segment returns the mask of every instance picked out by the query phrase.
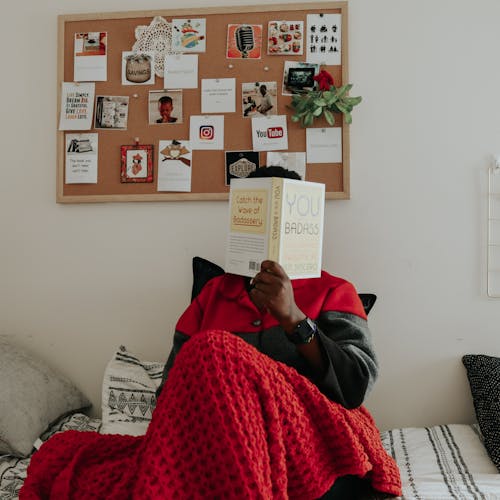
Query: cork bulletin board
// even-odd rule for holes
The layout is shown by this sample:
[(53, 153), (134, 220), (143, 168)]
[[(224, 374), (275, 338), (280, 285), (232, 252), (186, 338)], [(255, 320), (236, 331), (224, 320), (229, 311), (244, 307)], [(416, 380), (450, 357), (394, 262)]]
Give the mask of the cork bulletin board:
[[(66, 136), (71, 130), (57, 130), (57, 202), (66, 203), (197, 200), (228, 200), (229, 187), (226, 183), (225, 151), (252, 151), (252, 120), (242, 116), (242, 83), (277, 81), (277, 115), (287, 115), (288, 152), (306, 152), (306, 129), (291, 121), (290, 96), (281, 95), (284, 60), (306, 61), (304, 49), (304, 55), (267, 55), (267, 36), (268, 22), (279, 20), (303, 21), (305, 28), (308, 14), (341, 14), (341, 65), (322, 67), (332, 74), (336, 87), (348, 83), (347, 2), (315, 2), (317, 3), (289, 5), (285, 4), (250, 6), (65, 15), (58, 17), (58, 118), (60, 113), (63, 82), (74, 82), (74, 46), (75, 34), (85, 32), (106, 32), (109, 40), (107, 48), (107, 81), (95, 81), (95, 96), (129, 96), (128, 124), (126, 130), (105, 130), (92, 128), (84, 132), (98, 133), (98, 175), (96, 184), (71, 184), (65, 182)], [(131, 51), (136, 40), (135, 31), (137, 26), (150, 24), (154, 16), (161, 16), (169, 22), (175, 18), (206, 18), (206, 51), (198, 54), (198, 88), (184, 88), (182, 98), (183, 122), (165, 126), (151, 126), (148, 116), (149, 91), (163, 90), (163, 78), (156, 77), (154, 85), (122, 85), (122, 52)], [(236, 78), (236, 113), (224, 113), (224, 148), (220, 150), (196, 150), (192, 152), (191, 192), (166, 192), (157, 190), (158, 150), (159, 141), (189, 139), (189, 116), (201, 114), (201, 79)], [(335, 127), (341, 127), (342, 149), (342, 161), (338, 163), (307, 163), (305, 180), (325, 183), (327, 199), (349, 199), (349, 130), (340, 114), (335, 116)], [(262, 54), (260, 59), (227, 59), (226, 54), (228, 24), (262, 24)], [(121, 146), (134, 144), (135, 140), (142, 145), (153, 145), (152, 164), (153, 182), (135, 183), (121, 183)], [(329, 127), (324, 118), (314, 120), (313, 128)], [(259, 151), (260, 165), (266, 165), (266, 151)]]

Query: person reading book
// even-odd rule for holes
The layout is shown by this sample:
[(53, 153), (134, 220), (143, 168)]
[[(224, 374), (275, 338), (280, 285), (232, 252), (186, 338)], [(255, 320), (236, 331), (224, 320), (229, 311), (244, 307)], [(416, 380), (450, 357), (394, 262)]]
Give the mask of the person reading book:
[[(33, 455), (19, 500), (84, 498), (129, 499), (227, 498), (232, 499), (323, 499), (361, 500), (380, 493), (384, 497), (401, 495), (401, 484), (397, 465), (384, 449), (372, 417), (361, 404), (376, 379), (378, 368), (363, 307), (353, 285), (324, 271), (319, 278), (290, 280), (282, 266), (273, 261), (264, 261), (253, 279), (227, 273), (209, 280), (177, 322), (171, 351), (166, 363), (154, 413), (145, 436), (138, 437), (70, 431), (56, 434)], [(259, 168), (254, 175), (294, 176), (283, 168)]]
[[(174, 336), (173, 345), (164, 370), (162, 383), (156, 394), (160, 394), (179, 353), (186, 343), (204, 331), (220, 331), (220, 337), (229, 334), (242, 339), (263, 355), (264, 363), (282, 362), (295, 370), (303, 377), (306, 384), (314, 384), (329, 400), (349, 409), (359, 408), (377, 378), (378, 366), (362, 304), (353, 285), (343, 279), (335, 277), (323, 271), (320, 278), (290, 280), (283, 268), (277, 262), (266, 260), (261, 263), (260, 271), (252, 278), (227, 273), (210, 280), (179, 319)], [(351, 475), (346, 475), (335, 483), (328, 498), (362, 498), (362, 491), (370, 491), (371, 487), (366, 482)], [(300, 180), (298, 173), (279, 167), (260, 167), (247, 177), (283, 177)]]

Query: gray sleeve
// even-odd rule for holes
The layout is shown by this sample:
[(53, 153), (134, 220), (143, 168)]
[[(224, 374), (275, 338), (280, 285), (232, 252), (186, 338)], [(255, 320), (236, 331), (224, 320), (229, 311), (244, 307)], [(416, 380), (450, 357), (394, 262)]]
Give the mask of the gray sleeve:
[(318, 387), (331, 399), (338, 402), (347, 408), (355, 408), (362, 404), (366, 396), (371, 389), (378, 375), (378, 365), (372, 344), (370, 331), (366, 320), (356, 315), (334, 311), (322, 312), (316, 322), (319, 328), (318, 337), (327, 365), (326, 370), (317, 382)]

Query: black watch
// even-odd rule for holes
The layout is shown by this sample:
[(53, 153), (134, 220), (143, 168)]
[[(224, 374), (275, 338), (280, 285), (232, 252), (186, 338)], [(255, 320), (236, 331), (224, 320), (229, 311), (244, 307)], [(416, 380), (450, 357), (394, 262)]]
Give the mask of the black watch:
[(310, 318), (306, 317), (306, 318), (298, 323), (293, 332), (289, 334), (287, 332), (287, 337), (293, 344), (297, 345), (306, 344), (310, 343), (313, 339), (318, 330), (316, 323)]

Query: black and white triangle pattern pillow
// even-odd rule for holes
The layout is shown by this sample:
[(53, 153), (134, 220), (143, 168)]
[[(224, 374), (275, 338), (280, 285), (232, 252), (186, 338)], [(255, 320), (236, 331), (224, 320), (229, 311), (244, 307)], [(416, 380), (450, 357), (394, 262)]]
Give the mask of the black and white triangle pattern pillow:
[(125, 346), (120, 346), (106, 367), (103, 379), (102, 394), (102, 416), (103, 424), (100, 433), (107, 434), (118, 434), (141, 435), (145, 434), (156, 405), (156, 391), (161, 381), (164, 362), (148, 361), (143, 360), (127, 350)]

